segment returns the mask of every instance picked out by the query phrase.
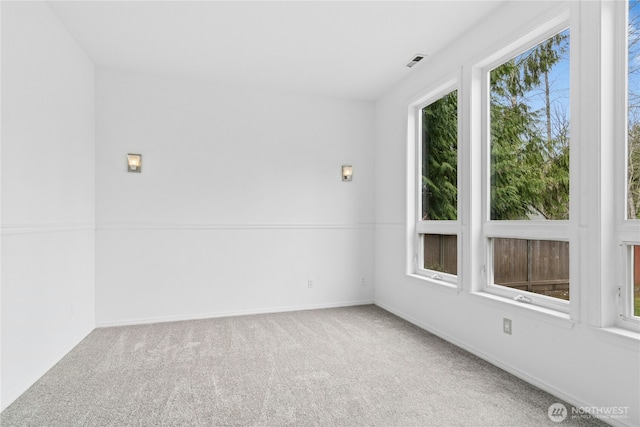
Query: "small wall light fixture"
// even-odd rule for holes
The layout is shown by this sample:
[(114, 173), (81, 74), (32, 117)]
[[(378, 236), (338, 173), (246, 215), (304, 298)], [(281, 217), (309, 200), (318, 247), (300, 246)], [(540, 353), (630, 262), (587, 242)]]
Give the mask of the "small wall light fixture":
[(342, 181), (344, 182), (348, 182), (352, 181), (352, 177), (353, 169), (351, 165), (343, 165), (342, 168)]
[(127, 171), (130, 172), (140, 173), (141, 171), (141, 154), (127, 154)]

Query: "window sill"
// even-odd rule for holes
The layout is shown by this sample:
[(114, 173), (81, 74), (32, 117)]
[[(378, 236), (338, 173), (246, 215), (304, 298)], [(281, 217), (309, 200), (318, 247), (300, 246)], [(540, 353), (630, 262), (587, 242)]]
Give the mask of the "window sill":
[(457, 284), (452, 283), (439, 280), (428, 277), (413, 273), (408, 273), (407, 276), (411, 278), (416, 279), (424, 283), (426, 283), (431, 287), (438, 290), (457, 295), (460, 293), (460, 289)]
[(499, 309), (511, 311), (520, 315), (542, 322), (569, 330), (573, 329), (577, 322), (571, 319), (569, 314), (547, 308), (525, 303), (519, 302), (512, 299), (485, 292), (471, 292), (472, 297), (485, 304)]
[(640, 333), (635, 331), (619, 327), (606, 327), (602, 328), (594, 328), (593, 330), (604, 340), (611, 343), (625, 347), (632, 350), (638, 351), (640, 348)]

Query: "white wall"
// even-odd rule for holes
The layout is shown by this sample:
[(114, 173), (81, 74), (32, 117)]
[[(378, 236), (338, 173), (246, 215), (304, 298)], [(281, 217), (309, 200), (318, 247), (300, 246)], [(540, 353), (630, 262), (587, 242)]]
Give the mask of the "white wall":
[[(224, 87), (105, 69), (97, 72), (96, 177), (96, 318), (98, 325), (107, 325), (372, 302), (374, 104)], [(126, 153), (143, 154), (142, 174), (126, 173)], [(340, 182), (341, 164), (353, 164), (355, 177), (351, 183)], [(314, 289), (307, 288), (307, 279), (314, 278)]]
[(94, 68), (92, 63), (72, 39), (44, 2), (2, 3), (2, 61), (1, 78), (2, 128), (1, 195), (2, 199), (1, 308), (1, 405), (3, 409), (51, 367), (94, 328)]
[[(590, 327), (589, 320), (599, 315), (598, 310), (586, 310), (594, 299), (599, 302), (599, 292), (613, 295), (615, 288), (600, 280), (589, 260), (606, 264), (606, 249), (599, 250), (598, 233), (607, 234), (597, 216), (590, 213), (598, 209), (593, 205), (598, 187), (590, 184), (597, 176), (600, 149), (598, 113), (598, 47), (590, 42), (598, 38), (600, 16), (599, 2), (573, 2), (570, 8), (574, 25), (571, 30), (572, 48), (581, 49), (581, 65), (575, 74), (578, 78), (572, 88), (581, 92), (582, 99), (595, 100), (572, 110), (572, 118), (580, 128), (580, 149), (572, 153), (572, 159), (586, 160), (590, 164), (580, 166), (580, 179), (584, 181), (580, 195), (584, 202), (571, 205), (589, 208), (580, 215), (580, 253), (584, 258), (571, 261), (579, 264), (580, 292), (572, 300), (581, 307), (576, 324), (541, 314), (520, 305), (472, 294), (469, 290), (477, 288), (475, 270), (465, 269), (475, 277), (466, 276), (459, 292), (406, 275), (407, 108), (412, 99), (445, 79), (462, 75), (462, 99), (469, 104), (472, 78), (471, 67), (499, 50), (551, 16), (548, 11), (561, 5), (557, 2), (511, 2), (444, 51), (430, 57), (413, 70), (412, 75), (397, 85), (376, 103), (375, 238), (375, 299), (376, 303), (558, 396), (580, 406), (613, 407), (629, 407), (628, 419), (608, 420), (623, 425), (640, 425), (639, 401), (640, 355), (637, 340)], [(481, 140), (476, 136), (470, 141), (468, 104), (463, 110), (464, 124), (462, 145), (476, 144)], [(513, 336), (502, 333), (502, 317), (513, 319)], [(463, 185), (468, 186), (478, 177), (477, 172), (463, 169)], [(476, 255), (466, 246), (462, 254), (463, 264)], [(481, 199), (465, 195), (471, 203)], [(469, 219), (468, 212), (463, 212), (465, 221)]]

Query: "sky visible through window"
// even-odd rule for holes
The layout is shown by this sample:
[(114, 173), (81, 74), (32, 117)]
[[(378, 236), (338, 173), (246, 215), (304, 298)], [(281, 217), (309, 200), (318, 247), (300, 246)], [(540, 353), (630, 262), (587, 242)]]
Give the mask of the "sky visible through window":
[[(569, 58), (570, 48), (570, 30), (561, 31), (560, 36), (564, 39), (562, 43), (553, 47), (558, 54), (559, 59), (550, 69), (548, 74), (549, 82), (552, 120), (556, 122), (558, 127), (561, 123), (568, 126), (570, 115), (570, 62)], [(539, 85), (526, 95), (530, 106), (542, 117), (545, 113), (545, 104), (546, 106), (544, 85)], [(515, 60), (519, 60), (522, 56), (527, 55), (528, 51)]]

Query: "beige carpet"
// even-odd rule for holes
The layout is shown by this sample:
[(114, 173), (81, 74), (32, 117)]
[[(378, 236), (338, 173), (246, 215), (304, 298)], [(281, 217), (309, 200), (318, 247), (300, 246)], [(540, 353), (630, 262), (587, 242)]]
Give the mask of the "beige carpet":
[(356, 307), (234, 317), (136, 326), (96, 329), (60, 362), (0, 415), (2, 426), (321, 426), (505, 426), (604, 425), (596, 420), (567, 420), (561, 424), (552, 423), (547, 414), (548, 407), (558, 399), (375, 306)]

